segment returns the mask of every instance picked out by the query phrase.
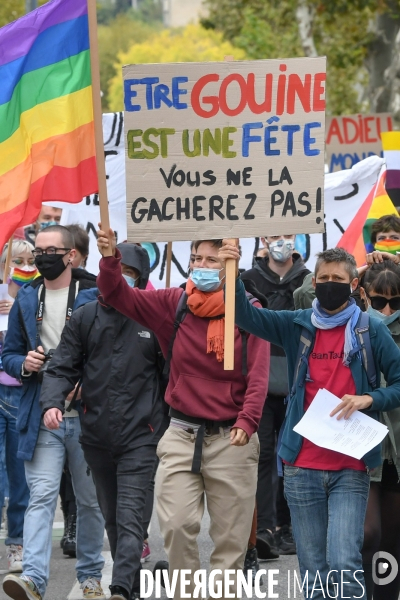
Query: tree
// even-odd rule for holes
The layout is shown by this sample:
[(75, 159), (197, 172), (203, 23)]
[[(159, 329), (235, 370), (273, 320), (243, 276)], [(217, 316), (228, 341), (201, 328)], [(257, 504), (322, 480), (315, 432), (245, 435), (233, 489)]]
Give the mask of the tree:
[(102, 106), (105, 111), (109, 110), (109, 87), (111, 80), (116, 76), (116, 65), (119, 52), (126, 52), (134, 42), (139, 43), (143, 42), (160, 29), (160, 26), (147, 24), (135, 19), (129, 14), (120, 14), (106, 25), (99, 25), (98, 30), (99, 59), (100, 63), (100, 82), (102, 93)]
[(218, 61), (223, 60), (225, 55), (232, 55), (239, 60), (245, 58), (244, 51), (233, 47), (231, 43), (223, 40), (220, 33), (204, 30), (201, 26), (189, 25), (183, 29), (166, 29), (154, 35), (146, 41), (141, 43), (132, 45), (126, 53), (120, 52), (116, 66), (117, 74), (110, 83), (109, 100), (110, 109), (114, 111), (123, 110), (123, 91), (121, 69), (124, 64), (161, 63), (176, 62), (191, 62)]
[(0, 3), (0, 27), (1, 27), (15, 20), (24, 14), (25, 10), (25, 0), (7, 0), (9, 1)]
[(203, 26), (221, 31), (226, 39), (244, 49), (249, 57), (256, 58), (326, 55), (328, 59), (327, 98), (327, 112), (333, 114), (342, 114), (368, 110), (388, 110), (383, 106), (393, 108), (395, 102), (400, 103), (399, 93), (400, 89), (399, 70), (391, 67), (395, 62), (399, 43), (396, 47), (396, 35), (399, 30), (400, 0), (312, 0), (207, 0), (210, 11), (208, 19), (203, 21)]

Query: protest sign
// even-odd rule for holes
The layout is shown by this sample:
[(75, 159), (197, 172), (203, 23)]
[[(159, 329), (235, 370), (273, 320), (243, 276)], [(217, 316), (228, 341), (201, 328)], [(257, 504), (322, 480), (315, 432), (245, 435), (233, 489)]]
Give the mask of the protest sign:
[[(296, 238), (296, 248), (301, 254), (310, 270), (314, 269), (316, 253), (328, 248), (335, 247), (340, 241), (343, 235), (355, 218), (371, 190), (376, 185), (384, 160), (378, 157), (373, 156), (355, 165), (352, 169), (325, 175), (324, 194), (326, 231), (318, 234), (299, 234)], [(111, 225), (117, 233), (118, 241), (123, 241), (127, 238), (125, 188), (125, 148), (122, 113), (103, 114), (103, 128), (105, 147), (107, 181), (109, 200)], [(99, 271), (98, 264), (100, 257), (97, 248), (95, 233), (100, 216), (96, 194), (83, 199), (79, 205), (53, 202), (47, 204), (63, 207), (62, 224), (79, 223), (88, 231), (90, 238), (90, 248), (88, 270), (96, 275)], [(167, 245), (163, 242), (149, 241), (141, 243), (149, 254), (151, 271), (150, 281), (157, 288), (164, 288), (166, 277), (166, 259)], [(190, 243), (186, 241), (172, 243), (171, 287), (180, 285), (187, 278), (190, 249)], [(242, 253), (240, 265), (242, 269), (251, 269), (253, 257), (260, 245), (259, 237), (240, 238)]]
[(128, 65), (123, 68), (124, 85), (128, 239), (138, 241), (167, 241), (251, 236), (272, 233), (318, 232), (323, 230), (323, 204), (325, 77), (326, 63), (324, 58), (235, 62)]
[(380, 114), (364, 115), (360, 114), (334, 117), (328, 117), (326, 120), (326, 159), (330, 172), (346, 169), (350, 169), (353, 165), (366, 158), (373, 155), (383, 156), (381, 137), (382, 132), (392, 131), (393, 127), (392, 116), (388, 113), (378, 113)]

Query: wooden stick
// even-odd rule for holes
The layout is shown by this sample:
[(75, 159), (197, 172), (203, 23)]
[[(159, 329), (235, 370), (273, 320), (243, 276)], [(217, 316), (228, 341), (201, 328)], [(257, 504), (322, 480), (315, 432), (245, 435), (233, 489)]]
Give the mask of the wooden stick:
[[(236, 261), (232, 259), (226, 261), (225, 297), (225, 333), (224, 356), (224, 370), (234, 370), (234, 349), (235, 327), (235, 291), (236, 269)], [(233, 239), (228, 241), (228, 243), (235, 245), (237, 240)]]
[(170, 288), (171, 278), (172, 255), (172, 242), (168, 242), (167, 245), (166, 267), (166, 288)]
[[(234, 349), (235, 327), (235, 290), (236, 268), (236, 261), (232, 259), (226, 261), (225, 297), (225, 332), (224, 336), (225, 340), (224, 347), (224, 370), (234, 370)], [(234, 56), (225, 56), (224, 60), (228, 62), (234, 61)], [(232, 239), (227, 242), (236, 245), (236, 240)]]
[[(88, 6), (89, 37), (90, 41), (90, 54), (92, 81), (93, 112), (94, 116), (95, 143), (96, 159), (98, 178), (99, 196), (100, 216), (102, 228), (108, 235), (110, 225), (106, 179), (104, 148), (102, 120), (101, 95), (100, 84), (99, 58), (98, 49), (97, 26), (96, 0), (87, 0)], [(107, 257), (112, 255), (111, 244), (108, 249), (104, 253)]]
[(12, 256), (12, 248), (13, 238), (14, 236), (12, 235), (9, 240), (8, 245), (6, 258), (3, 276), (3, 283), (7, 283), (7, 280), (9, 273), (10, 264)]

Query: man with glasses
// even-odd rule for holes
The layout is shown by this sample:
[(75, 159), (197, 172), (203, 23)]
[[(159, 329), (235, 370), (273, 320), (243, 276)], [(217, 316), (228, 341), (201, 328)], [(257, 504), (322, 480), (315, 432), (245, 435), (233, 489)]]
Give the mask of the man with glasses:
[[(17, 426), (19, 433), (18, 457), (24, 460), (27, 483), (30, 489), (30, 501), (25, 515), (23, 570), (22, 576), (10, 574), (4, 578), (3, 587), (6, 594), (16, 600), (42, 600), (48, 583), (53, 521), (64, 463), (67, 457), (76, 496), (77, 506), (77, 576), (86, 599), (106, 600), (100, 582), (104, 560), (100, 554), (103, 546), (104, 522), (97, 501), (95, 487), (79, 442), (80, 425), (78, 412), (70, 404), (58, 429), (51, 431), (44, 426), (39, 401), (43, 368), (60, 341), (62, 331), (74, 309), (96, 298), (97, 292), (93, 280), (88, 278), (84, 270), (71, 268), (75, 253), (73, 235), (64, 227), (55, 224), (38, 233), (34, 252), (35, 263), (42, 277), (22, 287), (9, 315), (9, 328), (2, 356), (4, 370), (13, 377), (20, 380), (25, 388), (22, 396)], [(69, 405), (74, 396), (72, 392), (68, 398)]]

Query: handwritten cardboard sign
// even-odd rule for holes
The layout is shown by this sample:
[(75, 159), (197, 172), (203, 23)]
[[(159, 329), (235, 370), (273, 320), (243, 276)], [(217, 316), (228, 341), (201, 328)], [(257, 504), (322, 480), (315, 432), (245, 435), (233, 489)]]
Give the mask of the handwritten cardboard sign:
[(351, 168), (357, 163), (370, 156), (376, 155), (383, 157), (381, 138), (381, 132), (393, 131), (393, 125), (392, 116), (388, 113), (381, 113), (379, 114), (362, 115), (360, 114), (327, 118), (326, 123), (327, 130), (326, 137), (326, 147), (327, 161), (330, 172)]
[(324, 129), (325, 115), (325, 58), (248, 61), (241, 62), (128, 65), (123, 68), (124, 88), (128, 238), (137, 241), (166, 241), (278, 234), (321, 232), (323, 228)]

